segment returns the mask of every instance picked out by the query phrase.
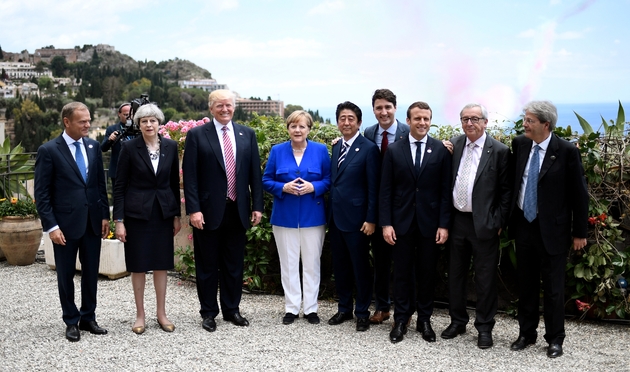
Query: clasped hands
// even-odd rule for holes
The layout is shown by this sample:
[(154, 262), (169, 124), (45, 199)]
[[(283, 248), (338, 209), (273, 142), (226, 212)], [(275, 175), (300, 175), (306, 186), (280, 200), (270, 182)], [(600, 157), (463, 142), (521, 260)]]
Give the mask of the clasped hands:
[(298, 177), (292, 181), (285, 183), (282, 189), (283, 192), (294, 195), (298, 196), (303, 195), (314, 192), (314, 188), (313, 184)]

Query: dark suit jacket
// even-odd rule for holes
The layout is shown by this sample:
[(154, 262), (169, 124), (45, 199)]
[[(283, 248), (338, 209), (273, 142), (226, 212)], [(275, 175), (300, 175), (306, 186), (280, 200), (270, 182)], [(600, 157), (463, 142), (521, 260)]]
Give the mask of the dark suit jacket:
[[(330, 169), (331, 163), (326, 145), (309, 141), (299, 166), (296, 162), (291, 145), (291, 140), (274, 146), (271, 150), (263, 176), (263, 188), (275, 197), (270, 221), (272, 225), (291, 228), (320, 226), (326, 224), (326, 218), (324, 196), (330, 188)], [(313, 184), (314, 189), (313, 193), (297, 196), (282, 191), (284, 184), (292, 181), (299, 177)]]
[(359, 134), (350, 147), (345, 159), (339, 168), (337, 167), (340, 151), (343, 141), (339, 141), (333, 146), (331, 166), (331, 185), (329, 199), (328, 223), (334, 218), (334, 222), (341, 232), (356, 232), (360, 230), (364, 222), (377, 223), (378, 178), (380, 165), (380, 161), (378, 148), (373, 142), (369, 141)]
[(422, 236), (428, 238), (435, 237), (438, 227), (449, 228), (451, 221), (452, 200), (451, 193), (451, 155), (440, 141), (428, 137), (423, 160), (418, 177), (416, 177), (410, 147), (409, 136), (389, 145), (383, 160), (381, 175), (379, 214), (379, 225), (384, 226), (393, 226), (395, 233), (399, 235), (408, 233), (415, 215)]
[(111, 179), (116, 177), (117, 167), (119, 156), (121, 149), (121, 142), (119, 139), (114, 145), (109, 139), (110, 135), (115, 131), (119, 131), (120, 135), (121, 126), (125, 124), (119, 122), (117, 124), (109, 126), (106, 130), (104, 138), (101, 144), (101, 148), (102, 152), (106, 152), (111, 149), (110, 162), (109, 164), (108, 175)]
[[(186, 213), (203, 212), (206, 227), (213, 231), (220, 226), (225, 210), (227, 194), (227, 178), (221, 148), (213, 120), (206, 124), (192, 129), (187, 133), (183, 163), (182, 164), (186, 205)], [(233, 122), (236, 145), (236, 169), (237, 205), (242, 225), (246, 230), (250, 225), (251, 210), (263, 212), (263, 193), (259, 152), (255, 133), (252, 129)]]
[[(398, 141), (408, 136), (409, 132), (409, 126), (405, 123), (403, 123), (397, 120), (397, 129), (395, 135), (395, 140), (393, 141)], [(372, 142), (376, 143), (376, 137), (378, 130), (379, 124), (377, 123), (365, 129), (363, 136)]]
[[(474, 180), (472, 196), (472, 203), (473, 223), (477, 237), (482, 240), (490, 239), (498, 234), (499, 229), (506, 226), (508, 217), (511, 199), (511, 186), (509, 176), (509, 161), (510, 149), (505, 145), (487, 135)], [(452, 139), (453, 146), (452, 191), (455, 186), (456, 178), (466, 141), (466, 135), (461, 135)]]
[(179, 168), (179, 161), (176, 142), (165, 138), (161, 138), (160, 155), (157, 171), (155, 173), (147, 150), (145, 141), (141, 135), (134, 139), (122, 143), (122, 147), (114, 191), (114, 219), (121, 219), (128, 217), (144, 220), (149, 220), (156, 197), (161, 208), (163, 217), (168, 218), (180, 215)]
[[(38, 211), (44, 232), (58, 225), (66, 239), (79, 239), (88, 231), (99, 236), (101, 235), (103, 219), (109, 220), (109, 210), (107, 197), (105, 176), (100, 146), (98, 142), (88, 138), (83, 138), (88, 160), (88, 180), (84, 181), (71, 152), (63, 137), (59, 136), (39, 147), (35, 167), (35, 187), (34, 191)], [(87, 225), (89, 216), (90, 226)]]
[[(548, 254), (563, 254), (569, 249), (572, 237), (587, 238), (588, 204), (589, 200), (580, 153), (576, 146), (552, 134), (552, 136), (541, 167), (538, 184), (538, 217), (542, 239)], [(512, 143), (514, 166), (512, 209), (518, 208), (517, 201), (524, 171), (531, 151), (532, 141), (523, 135), (515, 138)]]

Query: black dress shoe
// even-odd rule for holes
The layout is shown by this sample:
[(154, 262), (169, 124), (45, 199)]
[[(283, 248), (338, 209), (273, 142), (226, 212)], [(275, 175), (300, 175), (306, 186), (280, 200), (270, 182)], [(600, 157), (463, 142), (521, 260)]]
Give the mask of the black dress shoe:
[(298, 315), (296, 315), (292, 313), (286, 313), (282, 320), (282, 322), (285, 326), (286, 325), (292, 324), (297, 316)]
[(555, 358), (559, 357), (563, 355), (562, 345), (558, 344), (550, 344), (548, 348), (547, 349), (547, 356), (550, 358)]
[(422, 337), (425, 341), (430, 342), (435, 342), (436, 340), (436, 335), (429, 321), (423, 321), (425, 322), (418, 321), (417, 323), (416, 330), (422, 334)]
[(314, 313), (305, 314), (304, 316), (310, 324), (320, 324), (320, 319), (315, 311)]
[(206, 330), (207, 331), (212, 332), (216, 331), (216, 323), (213, 317), (204, 317), (202, 323), (202, 328)]
[(360, 332), (366, 331), (369, 330), (370, 324), (369, 318), (358, 318), (356, 324), (356, 330)]
[(441, 333), (441, 338), (446, 339), (451, 339), (456, 337), (461, 334), (464, 334), (466, 331), (466, 326), (464, 325), (459, 325), (452, 323)]
[(99, 327), (96, 321), (92, 320), (93, 321), (86, 321), (88, 322), (83, 321), (79, 323), (79, 329), (84, 331), (88, 331), (92, 334), (103, 335), (107, 334), (107, 330), (103, 328)]
[(486, 349), (492, 347), (493, 345), (492, 333), (490, 332), (479, 332), (478, 341), (478, 347), (482, 349)]
[(407, 327), (405, 323), (395, 323), (394, 326), (391, 331), (389, 337), (391, 342), (393, 343), (397, 343), (403, 340), (404, 336), (407, 332)]
[(241, 316), (239, 312), (236, 312), (222, 319), (232, 322), (234, 325), (241, 326), (249, 326), (249, 323), (247, 319)]
[(80, 340), (80, 333), (79, 329), (77, 325), (68, 325), (66, 329), (65, 335), (67, 339), (71, 342), (76, 342)]
[(535, 339), (531, 339), (524, 336), (519, 336), (517, 340), (511, 344), (511, 350), (515, 351), (519, 351), (524, 349), (529, 345), (535, 344), (536, 340)]
[(352, 313), (337, 312), (334, 316), (329, 319), (328, 324), (331, 325), (337, 325), (342, 323), (347, 320), (351, 320), (354, 318), (353, 317)]

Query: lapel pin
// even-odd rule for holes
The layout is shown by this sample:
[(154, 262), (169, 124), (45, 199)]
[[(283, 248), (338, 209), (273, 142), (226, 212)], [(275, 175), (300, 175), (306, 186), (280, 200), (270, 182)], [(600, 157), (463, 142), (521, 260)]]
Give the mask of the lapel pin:
[(429, 148), (425, 151), (430, 154), (431, 152), (432, 154), (432, 149), (430, 148)]
[(551, 160), (555, 160), (556, 158), (555, 154), (554, 156), (553, 154), (550, 158)]
[(242, 132), (238, 132), (240, 133), (238, 134), (242, 136), (244, 134)]
[(355, 148), (355, 152), (358, 152), (359, 150), (359, 148)]
[(93, 148), (93, 146), (91, 143), (89, 146), (88, 144), (88, 148)]

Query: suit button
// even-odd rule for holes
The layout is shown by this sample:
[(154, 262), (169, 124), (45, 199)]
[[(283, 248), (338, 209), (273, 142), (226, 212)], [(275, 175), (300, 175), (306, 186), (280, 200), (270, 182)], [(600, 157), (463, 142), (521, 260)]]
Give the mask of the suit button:
[(419, 192), (419, 188), (416, 188), (416, 192)]

